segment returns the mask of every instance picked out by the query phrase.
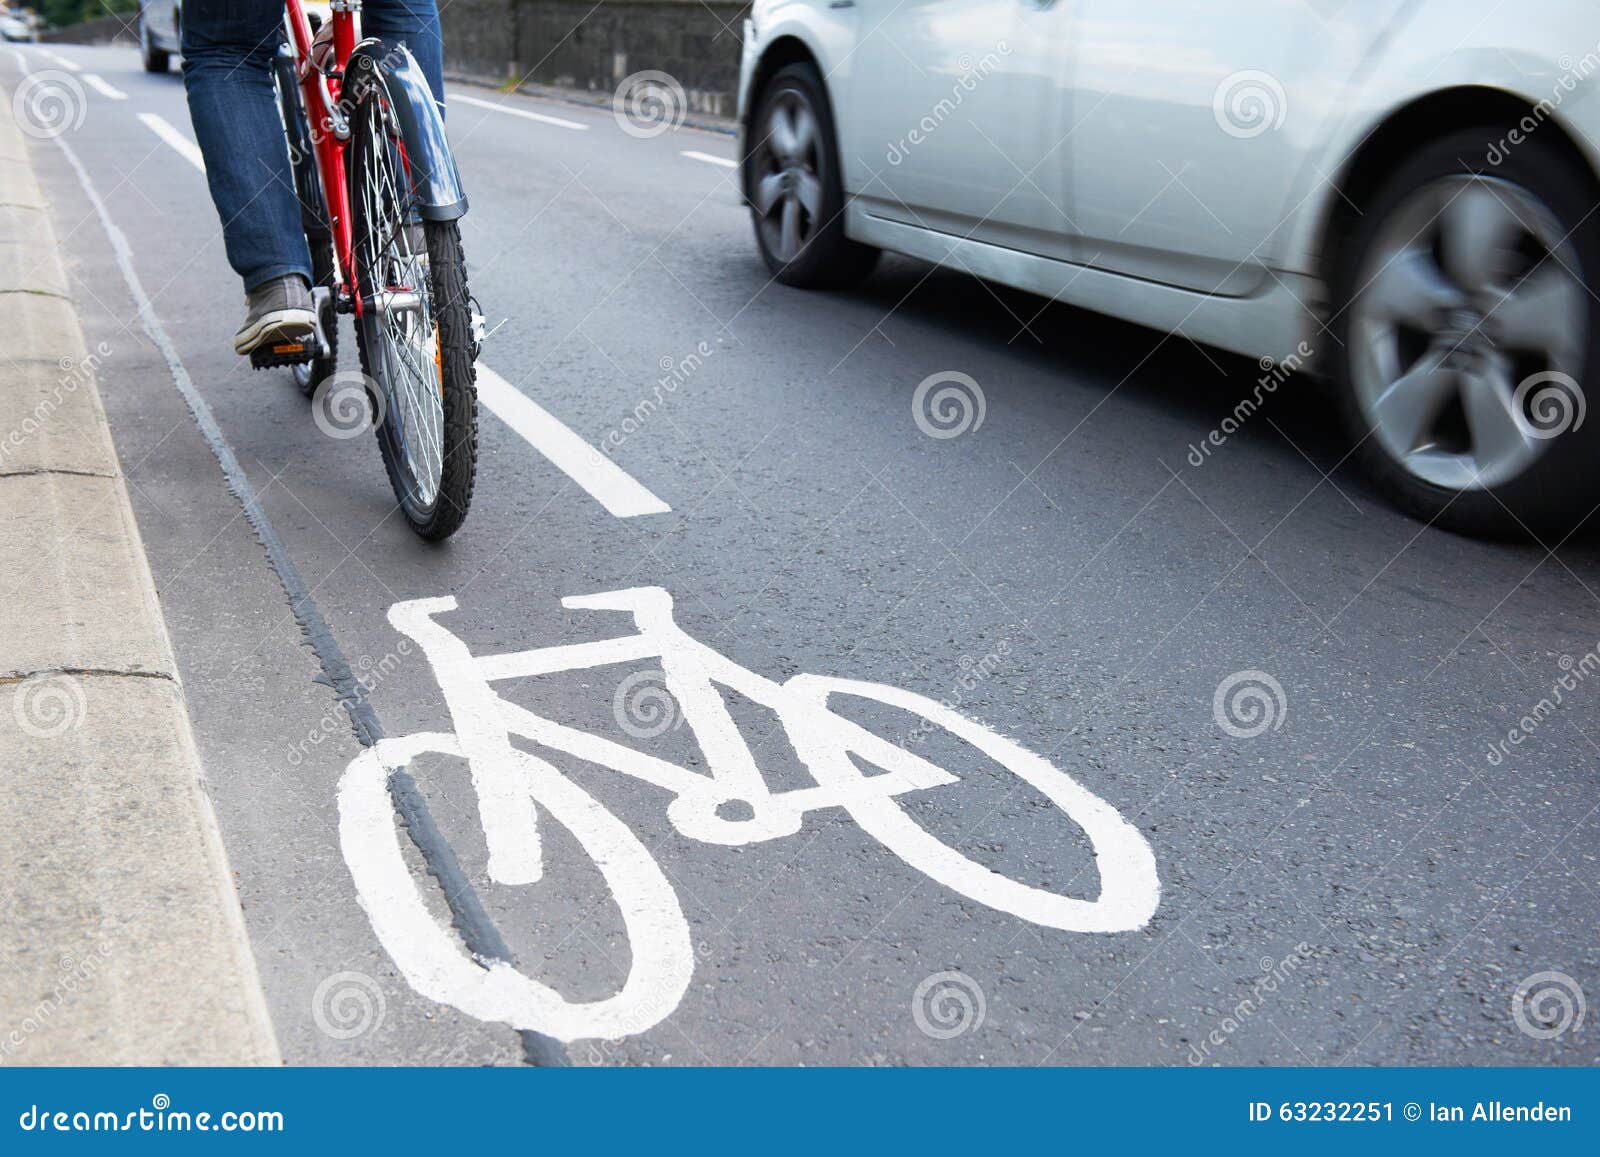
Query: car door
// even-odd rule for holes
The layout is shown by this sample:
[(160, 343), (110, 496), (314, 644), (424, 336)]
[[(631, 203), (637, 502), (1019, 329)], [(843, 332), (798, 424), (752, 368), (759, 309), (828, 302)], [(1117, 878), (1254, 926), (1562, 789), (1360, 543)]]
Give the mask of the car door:
[(1227, 4), (1197, 4), (1190, 0), (1080, 0), (1072, 34), (1072, 90), (1076, 117), (1070, 138), (1073, 212), (1084, 238), (1083, 260), (1095, 266), (1206, 292), (1244, 296), (1264, 282), (1285, 231), (1278, 228), (1292, 209), (1291, 194), (1312, 153), (1338, 116), (1343, 91), (1403, 0), (1232, 0)]
[(1065, 199), (1067, 150), (1057, 147), (1065, 114), (1066, 62), (1051, 31), (1068, 0), (862, 0), (857, 44), (851, 56), (846, 101), (838, 116), (845, 183), (869, 214), (938, 232), (1036, 251), (1071, 228)]

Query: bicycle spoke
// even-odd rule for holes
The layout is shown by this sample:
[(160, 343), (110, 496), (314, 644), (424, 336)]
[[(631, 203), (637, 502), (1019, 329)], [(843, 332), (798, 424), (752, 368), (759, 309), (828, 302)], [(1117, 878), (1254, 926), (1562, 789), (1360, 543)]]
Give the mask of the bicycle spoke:
[(398, 163), (375, 110), (367, 128), (374, 140), (373, 164), (365, 171), (360, 193), (365, 210), (366, 294), (375, 307), (384, 293), (409, 292), (417, 295), (418, 307), (403, 314), (392, 309), (393, 298), (371, 323), (385, 375), (381, 384), (390, 408), (391, 433), (423, 506), (433, 502), (444, 471), (443, 406), (437, 370), (427, 351), (434, 334), (427, 252), (414, 249), (408, 227), (412, 196), (401, 196)]

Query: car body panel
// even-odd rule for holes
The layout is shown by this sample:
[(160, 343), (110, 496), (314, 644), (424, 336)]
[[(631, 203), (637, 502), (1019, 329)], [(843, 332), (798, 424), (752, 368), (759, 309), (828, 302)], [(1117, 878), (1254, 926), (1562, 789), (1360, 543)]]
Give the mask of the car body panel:
[[(882, 172), (904, 132), (884, 138), (890, 110), (917, 123), (908, 87), (922, 100), (947, 94), (962, 51), (931, 34), (964, 0), (907, 0), (909, 44), (929, 47), (930, 61), (902, 60), (894, 50), (864, 53), (856, 40), (896, 10), (892, 0), (755, 0), (741, 67), (740, 120), (746, 127), (758, 95), (751, 89), (765, 53), (780, 37), (795, 37), (817, 61), (839, 125), (848, 237), (1249, 355), (1276, 357), (1320, 345), (1324, 235), (1353, 156), (1391, 116), (1434, 93), (1469, 86), (1493, 89), (1537, 106), (1570, 137), (1593, 168), (1600, 168), (1600, 95), (1588, 79), (1600, 70), (1600, 6), (1537, 0), (1507, 7), (1494, 0), (1245, 0), (1202, 27), (1180, 0), (1015, 0), (1006, 14), (986, 0), (968, 0), (969, 8), (992, 16), (964, 51), (976, 57), (1004, 38), (1014, 52), (1028, 31), (1026, 61), (1006, 61), (995, 101), (968, 100), (917, 143), (924, 171), (891, 174), (906, 198), (884, 192)], [(1261, 131), (1230, 132), (1225, 124), (1230, 76), (1264, 72), (1283, 92), (1283, 114)], [(984, 136), (1013, 143), (1040, 195), (984, 218), (977, 190), (1010, 187), (972, 166), (986, 165), (1019, 175)], [(963, 114), (985, 122), (951, 134), (952, 148), (933, 143)], [(1045, 127), (1025, 148), (1026, 131), (998, 121), (1007, 117)], [(1043, 224), (1047, 212), (1067, 221), (1058, 229)], [(1159, 173), (1145, 159), (1164, 161), (1174, 173)], [(1111, 102), (1105, 125), (1089, 124)], [(1052, 155), (1049, 136), (1068, 142)]]
[(1231, 0), (1225, 17), (1195, 20), (1190, 0), (1087, 0), (1077, 5), (1068, 38), (1072, 95), (1081, 110), (1067, 143), (1076, 173), (1069, 200), (1084, 240), (1079, 258), (1086, 264), (1203, 292), (1239, 297), (1261, 290), (1276, 252), (1283, 249), (1278, 226), (1291, 206), (1291, 188), (1327, 139), (1330, 123), (1339, 118), (1346, 88), (1403, 0), (1349, 0), (1338, 13), (1325, 1)]
[(143, 32), (152, 46), (162, 51), (174, 54), (180, 53), (180, 3), (176, 0), (142, 0), (139, 13)]
[[(1285, 228), (1286, 245), (1278, 260), (1284, 269), (1316, 273), (1321, 259), (1321, 230), (1338, 195), (1336, 178), (1373, 132), (1399, 111), (1434, 93), (1460, 88), (1487, 88), (1513, 96), (1532, 106), (1551, 102), (1545, 118), (1559, 125), (1593, 169), (1600, 170), (1600, 96), (1592, 79), (1600, 75), (1600, 6), (1545, 2), (1507, 6), (1488, 0), (1411, 3), (1389, 29), (1376, 54), (1346, 93), (1344, 114), (1332, 129), (1319, 156), (1301, 173), (1291, 197), (1300, 210)], [(1485, 139), (1485, 151), (1511, 143)]]

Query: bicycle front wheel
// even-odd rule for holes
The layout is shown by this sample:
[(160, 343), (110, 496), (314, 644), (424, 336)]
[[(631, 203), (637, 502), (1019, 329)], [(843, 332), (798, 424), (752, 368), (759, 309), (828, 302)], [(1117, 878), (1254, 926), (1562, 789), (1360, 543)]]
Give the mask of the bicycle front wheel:
[(351, 120), (350, 201), (359, 308), (356, 328), (362, 368), (374, 406), (376, 431), (389, 479), (407, 521), (421, 537), (438, 540), (453, 534), (465, 519), (475, 480), (477, 424), (471, 304), (459, 228), (454, 221), (423, 221), (417, 213), (406, 152), (382, 82), (365, 85)]
[[(821, 786), (835, 789), (842, 804), (859, 826), (912, 868), (971, 900), (1042, 926), (1077, 932), (1115, 933), (1145, 927), (1159, 905), (1160, 885), (1153, 852), (1141, 833), (1114, 808), (1043, 757), (954, 710), (923, 695), (881, 684), (801, 673), (790, 678), (784, 686), (816, 710), (815, 725), (802, 734), (789, 731), (797, 751)], [(852, 749), (889, 769), (912, 760), (899, 746), (845, 724), (828, 709), (833, 695), (854, 696), (922, 717), (930, 726), (948, 731), (1022, 780), (1080, 828), (1092, 846), (1099, 877), (1098, 895), (1093, 898), (1064, 895), (1012, 879), (969, 857), (918, 825), (892, 794), (870, 790), (873, 782), (851, 758)], [(950, 783), (958, 778), (936, 768)]]

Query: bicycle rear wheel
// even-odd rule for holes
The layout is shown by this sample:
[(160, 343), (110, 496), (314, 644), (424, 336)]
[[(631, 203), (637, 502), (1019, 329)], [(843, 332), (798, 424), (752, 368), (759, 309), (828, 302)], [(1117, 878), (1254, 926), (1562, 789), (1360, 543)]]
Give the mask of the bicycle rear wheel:
[[(571, 999), (507, 961), (472, 957), (451, 927), (435, 919), (403, 852), (388, 780), (423, 753), (469, 758), (454, 734), (419, 733), (383, 739), (354, 758), (341, 778), (337, 792), (340, 846), (360, 899), (378, 939), (411, 986), (422, 995), (475, 1017), (569, 1041), (586, 1038), (613, 1039), (646, 1031), (673, 1013), (690, 984), (696, 960), (690, 930), (670, 881), (643, 842), (627, 826), (545, 760), (508, 747), (502, 761), (474, 773), (504, 782), (533, 802), (524, 816), (499, 817), (511, 824), (527, 823), (526, 842), (537, 844), (533, 808), (563, 829), (601, 874), (622, 919), (631, 957), (625, 982), (615, 994), (596, 1000)], [(498, 882), (491, 857), (488, 878)]]
[(406, 153), (382, 82), (365, 84), (351, 120), (350, 202), (359, 303), (356, 329), (362, 368), (374, 401), (376, 432), (389, 478), (406, 519), (420, 537), (438, 540), (453, 534), (465, 520), (475, 481), (477, 424), (471, 303), (459, 229), (454, 221), (422, 221), (416, 211)]
[(303, 226), (311, 258), (313, 287), (328, 290), (319, 317), (325, 345), (318, 357), (290, 368), (293, 380), (304, 395), (311, 398), (318, 385), (337, 372), (338, 324), (332, 301), (338, 286), (338, 275), (328, 214), (303, 101), (296, 79), (294, 56), (286, 45), (280, 45), (274, 64), (280, 111), (286, 135)]

